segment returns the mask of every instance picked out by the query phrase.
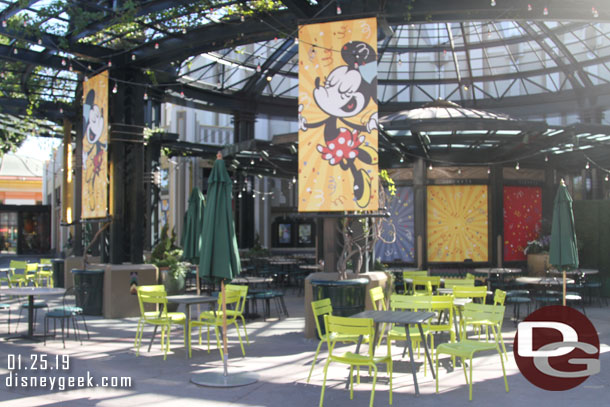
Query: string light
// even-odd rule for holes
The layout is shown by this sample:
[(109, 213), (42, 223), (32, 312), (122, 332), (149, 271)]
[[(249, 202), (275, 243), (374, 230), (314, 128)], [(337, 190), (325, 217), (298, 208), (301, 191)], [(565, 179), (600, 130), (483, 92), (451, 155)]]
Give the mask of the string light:
[(39, 44), (37, 45), (42, 45), (42, 39), (39, 38), (37, 42)]
[(7, 27), (7, 22), (8, 21), (4, 20), (2, 22), (2, 27), (5, 28)]
[(252, 166), (255, 164), (254, 159), (251, 159), (250, 164)]
[(148, 100), (148, 96), (147, 91), (145, 91), (143, 97), (144, 100)]
[(594, 18), (598, 18), (599, 16), (598, 10), (594, 7), (592, 7), (592, 14)]
[(487, 169), (487, 173), (488, 175), (491, 174), (491, 169), (489, 166)]
[(544, 7), (543, 11), (543, 15), (546, 16), (548, 16), (549, 12), (548, 8), (546, 7)]
[(297, 45), (299, 44), (299, 40), (298, 37), (295, 37), (294, 40), (294, 44)]
[(342, 13), (342, 11), (340, 5), (337, 5), (336, 12), (337, 15), (341, 15)]
[(256, 73), (257, 72), (261, 72), (261, 66), (259, 62), (257, 61)]
[(112, 93), (115, 94), (118, 92), (118, 88), (116, 82), (112, 90)]
[(109, 59), (108, 63), (108, 67), (112, 67), (112, 63)]
[(180, 94), (181, 97), (184, 97), (185, 96), (184, 91), (181, 91)]
[(18, 50), (16, 47), (14, 50), (14, 54), (18, 54)]
[(243, 15), (242, 14), (240, 18), (241, 22), (244, 22), (245, 20), (245, 16)]
[(155, 50), (156, 49), (159, 49), (159, 44), (157, 41), (154, 45)]
[(131, 55), (131, 60), (134, 61), (136, 60), (136, 55), (134, 54)]
[(490, 4), (493, 8), (494, 7), (496, 6), (496, 2), (495, 0), (491, 0)]
[(517, 170), (519, 170), (520, 169), (519, 162), (517, 162), (515, 168)]
[(549, 160), (549, 158), (547, 154), (545, 157), (545, 162), (548, 162)]
[(242, 198), (242, 194), (241, 191), (239, 192), (237, 197), (240, 199)]
[(61, 62), (62, 66), (66, 66), (66, 60), (62, 58)]
[(431, 162), (428, 167), (428, 170), (431, 171), (433, 170), (433, 167)]
[(400, 158), (400, 163), (404, 163), (404, 158), (402, 155)]
[(458, 168), (458, 175), (461, 175), (462, 173), (462, 172), (461, 168)]
[(297, 180), (295, 176), (293, 176), (292, 181), (293, 184), (296, 184)]
[(585, 168), (586, 169), (588, 170), (590, 167), (590, 165), (588, 161), (587, 162)]
[(398, 59), (398, 66), (401, 66), (402, 64), (402, 56), (403, 55), (399, 54)]
[(609, 181), (609, 177), (608, 174), (606, 174), (605, 179), (605, 181)]
[(528, 5), (527, 7), (528, 11), (532, 11), (533, 9), (533, 8), (532, 4), (528, 4)]
[(266, 78), (269, 83), (272, 79), (272, 76), (267, 76)]

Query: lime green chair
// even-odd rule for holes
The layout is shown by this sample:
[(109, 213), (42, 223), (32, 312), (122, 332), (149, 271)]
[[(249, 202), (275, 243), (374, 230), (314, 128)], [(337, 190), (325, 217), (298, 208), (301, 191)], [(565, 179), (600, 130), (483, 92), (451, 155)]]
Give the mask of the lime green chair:
[(444, 284), (445, 288), (452, 288), (455, 286), (461, 286), (474, 287), (475, 285), (475, 281), (474, 279), (466, 278), (460, 279), (462, 278), (445, 278), (444, 280)]
[[(8, 283), (9, 287), (16, 286), (20, 287), (27, 284), (26, 272), (25, 271), (27, 267), (27, 262), (23, 261), (11, 260), (9, 264)], [(17, 270), (21, 270), (21, 273), (18, 273)]]
[[(337, 342), (348, 343), (356, 343), (360, 340), (358, 335), (344, 335), (336, 334), (330, 335), (324, 325), (324, 331), (319, 319), (323, 319), (325, 315), (332, 315), (333, 310), (330, 299), (326, 298), (318, 301), (312, 301), (311, 305), (316, 326), (317, 334), (320, 340), (317, 347), (307, 380), (307, 384), (309, 382), (321, 348), (322, 344), (327, 342), (328, 338), (333, 344)], [(362, 338), (362, 342), (369, 342), (369, 336), (367, 335)]]
[(453, 298), (469, 298), (473, 300), (473, 302), (485, 303), (485, 301), (487, 294), (487, 286), (454, 286), (453, 291)]
[(52, 263), (51, 259), (41, 258), (38, 264), (38, 269), (36, 275), (37, 285), (42, 285), (43, 281), (47, 281), (46, 282), (47, 287), (54, 287), (53, 272), (50, 268), (52, 267)]
[[(381, 310), (385, 311), (387, 308), (385, 299), (385, 295), (382, 287), (378, 286), (370, 289), (369, 293), (372, 304), (374, 310)], [(383, 323), (381, 327), (377, 345), (378, 346), (380, 345), (384, 335), (386, 327), (386, 323)]]
[[(137, 289), (138, 300), (141, 314), (138, 323), (135, 341), (136, 355), (139, 356), (139, 351), (144, 328), (145, 325), (161, 326), (161, 345), (164, 351), (164, 360), (166, 360), (167, 353), (170, 348), (170, 332), (172, 324), (182, 325), (185, 329), (187, 323), (185, 314), (180, 312), (167, 312), (167, 297), (164, 285), (150, 285), (148, 286), (139, 286)], [(158, 310), (147, 310), (152, 304), (160, 309)], [(186, 347), (190, 342), (185, 335), (184, 341)]]
[[(503, 320), (497, 321), (493, 321), (486, 319), (479, 320), (475, 320), (471, 318), (471, 319), (463, 321), (466, 326), (471, 325), (479, 334), (479, 340), (480, 338), (480, 333), (483, 327), (485, 327), (486, 333), (486, 340), (489, 340), (489, 327), (495, 328), (499, 338), (500, 343), (504, 354), (507, 361), (508, 359), (507, 351), (503, 340), (502, 331), (501, 332)], [(494, 295), (494, 306), (503, 306), (506, 298), (506, 292), (500, 289), (496, 289)]]
[(26, 266), (24, 275), (27, 283), (29, 284), (31, 281), (37, 288), (38, 284), (38, 280), (37, 276), (38, 268), (38, 263), (27, 263)]
[[(223, 325), (222, 298), (222, 292), (218, 297), (218, 306), (216, 312), (206, 311), (201, 313), (198, 320), (189, 321), (188, 334), (189, 341), (188, 345), (189, 351), (189, 357), (191, 357), (191, 331), (193, 327), (199, 327), (199, 345), (202, 345), (202, 336), (201, 327), (207, 327), (207, 340), (208, 354), (210, 351), (210, 328), (213, 327), (216, 337), (217, 346), (222, 360), (223, 356), (223, 351), (220, 345), (220, 329)], [(227, 309), (226, 318), (226, 322), (227, 326), (233, 324), (236, 328), (239, 341), (243, 356), (245, 356), (245, 352), (239, 328), (237, 324), (237, 319), (238, 313), (236, 312), (229, 314), (228, 310), (238, 311), (241, 298), (241, 291), (231, 289), (225, 291), (225, 304)]]
[[(430, 307), (430, 296), (423, 296), (401, 295), (395, 294), (390, 297), (390, 308), (394, 311), (427, 311)], [(413, 345), (417, 347), (418, 357), (421, 355), (421, 341), (426, 339), (430, 332), (427, 328), (427, 324), (422, 324), (422, 328), (424, 335), (423, 339), (417, 326), (409, 326), (409, 335)], [(407, 341), (407, 336), (404, 326), (396, 326), (391, 326), (386, 339), (388, 350), (388, 354), (391, 354), (391, 346), (393, 341)], [(427, 358), (424, 358), (424, 372), (427, 373)]]
[(350, 365), (350, 400), (353, 400), (353, 371), (354, 367), (366, 366), (374, 371), (369, 407), (373, 406), (378, 369), (376, 364), (386, 364), (387, 371), (389, 375), (389, 404), (392, 405), (392, 388), (393, 366), (391, 355), (380, 357), (374, 357), (374, 347), (372, 343), (369, 345), (368, 354), (362, 355), (351, 352), (347, 352), (341, 355), (334, 354), (334, 349), (336, 342), (332, 338), (338, 336), (374, 337), (375, 332), (373, 320), (368, 318), (353, 318), (328, 315), (324, 315), (324, 322), (328, 333), (326, 340), (329, 351), (329, 356), (324, 367), (324, 375), (319, 406), (323, 407), (323, 403), (328, 369), (330, 362), (335, 362)]
[(417, 276), (412, 278), (413, 284), (413, 295), (433, 295), (436, 289), (440, 287), (440, 282), (441, 278), (437, 276), (438, 277), (426, 276)]
[[(226, 309), (227, 316), (241, 319), (246, 339), (247, 344), (249, 345), (249, 340), (247, 332), (245, 318), (243, 314), (244, 312), (247, 299), (248, 291), (248, 286), (242, 285), (227, 284), (224, 289), (228, 292), (230, 291), (239, 293), (240, 299), (238, 303), (234, 309)], [(217, 311), (206, 311), (201, 314), (207, 314), (207, 318), (213, 318), (216, 312), (221, 311), (221, 305), (219, 302), (217, 306)]]
[[(436, 391), (438, 394), (439, 388), (439, 355), (444, 354), (461, 358), (466, 381), (469, 386), (469, 400), (472, 401), (472, 395), (473, 373), (472, 375), (473, 364), (472, 359), (476, 352), (491, 350), (495, 350), (499, 353), (503, 373), (506, 392), (509, 391), (503, 356), (499, 346), (498, 333), (494, 325), (491, 326), (494, 336), (494, 342), (485, 342), (466, 339), (464, 330), (461, 340), (455, 343), (447, 343), (441, 344), (437, 347), (435, 363), (436, 367)], [(505, 307), (500, 305), (495, 306), (482, 304), (469, 303), (464, 306), (464, 318), (466, 321), (473, 320), (489, 320), (499, 324), (503, 319)], [(469, 378), (466, 372), (465, 360), (469, 358)]]
[(404, 271), (402, 274), (403, 278), (404, 290), (404, 294), (413, 294), (412, 290), (410, 289), (409, 288), (409, 284), (406, 282), (414, 277), (426, 277), (429, 273), (425, 270), (418, 270), (416, 271)]

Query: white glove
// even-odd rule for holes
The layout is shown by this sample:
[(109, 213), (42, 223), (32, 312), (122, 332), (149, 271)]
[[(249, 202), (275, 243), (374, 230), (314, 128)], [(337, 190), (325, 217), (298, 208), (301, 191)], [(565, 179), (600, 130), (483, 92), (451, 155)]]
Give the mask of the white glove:
[(88, 153), (84, 151), (82, 153), (82, 164), (83, 170), (86, 170), (87, 166), (86, 162), (87, 164)]
[(301, 114), (304, 108), (304, 105), (302, 104), (301, 103), (298, 107), (298, 116), (299, 130), (304, 131), (308, 130), (307, 129), (307, 121), (305, 117)]
[(366, 127), (367, 127), (367, 131), (370, 133), (373, 130), (377, 130), (378, 128), (378, 114), (376, 111), (369, 119), (369, 120)]

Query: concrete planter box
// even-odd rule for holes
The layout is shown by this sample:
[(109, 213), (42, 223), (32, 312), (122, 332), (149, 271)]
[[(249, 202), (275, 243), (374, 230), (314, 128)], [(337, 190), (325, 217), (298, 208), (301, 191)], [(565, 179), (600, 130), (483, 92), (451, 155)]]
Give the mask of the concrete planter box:
[[(315, 273), (311, 273), (305, 280), (305, 293), (304, 297), (305, 317), (305, 331), (304, 333), (306, 338), (316, 338), (316, 329), (311, 304), (313, 297), (313, 292), (311, 284), (311, 280), (316, 280), (337, 281), (339, 276), (338, 273), (324, 272), (319, 272)], [(387, 275), (383, 272), (370, 272), (357, 275), (348, 272), (348, 279), (365, 278), (369, 280), (369, 283), (366, 287), (365, 311), (372, 309), (372, 303), (370, 299), (369, 290), (372, 288), (379, 286), (385, 288), (387, 281)]]
[(534, 276), (546, 276), (546, 271), (549, 266), (549, 253), (540, 253), (538, 254), (527, 254), (527, 264), (529, 272), (529, 275)]

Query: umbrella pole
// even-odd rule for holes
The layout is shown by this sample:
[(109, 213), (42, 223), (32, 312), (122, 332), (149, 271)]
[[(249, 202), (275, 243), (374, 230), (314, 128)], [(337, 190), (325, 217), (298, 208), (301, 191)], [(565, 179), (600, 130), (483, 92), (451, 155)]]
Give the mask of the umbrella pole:
[(563, 306), (566, 306), (566, 272), (564, 268), (562, 275), (563, 273)]
[(223, 314), (222, 319), (223, 327), (222, 325), (223, 333), (223, 347), (224, 351), (223, 354), (223, 358), (224, 376), (226, 377), (228, 374), (228, 352), (227, 331), (226, 308), (226, 302), (225, 289), (224, 278), (221, 282), (222, 307)]
[(199, 295), (201, 294), (200, 287), (200, 280), (199, 271), (199, 267), (200, 266), (196, 265), (196, 291), (197, 295)]

